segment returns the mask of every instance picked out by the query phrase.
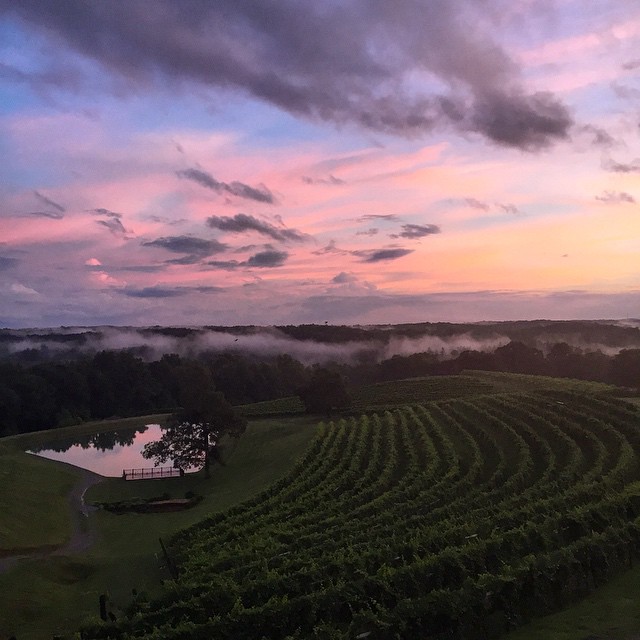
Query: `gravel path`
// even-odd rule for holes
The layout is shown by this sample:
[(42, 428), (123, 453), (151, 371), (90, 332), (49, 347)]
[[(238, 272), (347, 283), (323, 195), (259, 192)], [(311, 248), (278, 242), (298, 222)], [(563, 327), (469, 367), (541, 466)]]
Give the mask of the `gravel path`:
[(89, 513), (95, 509), (84, 502), (84, 496), (88, 488), (102, 481), (104, 477), (88, 470), (80, 469), (80, 477), (68, 495), (68, 502), (71, 513), (71, 536), (66, 543), (58, 547), (41, 549), (16, 555), (0, 558), (0, 573), (4, 573), (10, 569), (19, 561), (23, 559), (35, 559), (48, 557), (53, 555), (60, 556), (77, 554), (88, 550), (94, 542), (94, 534), (87, 528)]

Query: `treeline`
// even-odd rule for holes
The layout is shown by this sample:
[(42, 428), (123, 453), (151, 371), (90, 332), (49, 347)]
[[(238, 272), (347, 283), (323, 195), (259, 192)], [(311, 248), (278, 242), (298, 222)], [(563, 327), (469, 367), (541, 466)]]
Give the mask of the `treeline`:
[[(42, 363), (29, 367), (10, 362), (0, 362), (0, 436), (70, 425), (90, 420), (137, 415), (174, 410), (178, 405), (178, 391), (181, 377), (192, 361), (173, 354), (163, 356), (160, 360), (147, 362), (127, 351), (104, 351), (81, 360)], [(304, 366), (286, 354), (264, 362), (251, 360), (236, 354), (223, 353), (203, 356), (198, 361), (210, 369), (216, 387), (234, 405), (294, 395), (297, 389), (306, 382), (309, 373)]]
[[(28, 366), (10, 361), (0, 362), (0, 435), (44, 429), (115, 416), (128, 416), (174, 409), (178, 405), (177, 394), (180, 376), (190, 360), (173, 354), (148, 362), (129, 351), (103, 351), (91, 356), (64, 362), (46, 362)], [(595, 381), (633, 388), (640, 388), (640, 349), (626, 349), (611, 357), (599, 351), (584, 352), (565, 343), (557, 343), (545, 354), (536, 348), (514, 341), (491, 352), (465, 350), (445, 360), (441, 354), (429, 352), (394, 357), (381, 362), (363, 361), (353, 365), (330, 364), (326, 367), (339, 373), (354, 387), (385, 381), (431, 375), (451, 375), (466, 370), (483, 370), (545, 375)], [(259, 359), (233, 352), (202, 353), (197, 359), (210, 369), (216, 387), (234, 406), (295, 395), (311, 378), (314, 368), (305, 366), (288, 355)]]
[(583, 351), (566, 343), (555, 343), (546, 355), (540, 350), (517, 341), (513, 341), (490, 352), (466, 350), (459, 353), (450, 359), (444, 360), (432, 353), (420, 353), (407, 356), (396, 356), (377, 365), (375, 372), (375, 382), (428, 375), (451, 375), (466, 370), (482, 370), (541, 375), (569, 378), (607, 383), (623, 387), (640, 388), (640, 349), (624, 349), (615, 355), (609, 356), (599, 351)]

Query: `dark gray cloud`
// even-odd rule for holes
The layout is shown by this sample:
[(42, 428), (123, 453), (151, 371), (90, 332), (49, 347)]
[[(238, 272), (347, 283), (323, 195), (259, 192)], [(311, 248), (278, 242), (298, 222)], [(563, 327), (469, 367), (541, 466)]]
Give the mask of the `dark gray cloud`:
[(224, 216), (212, 216), (208, 218), (206, 222), (209, 227), (228, 232), (235, 233), (241, 233), (253, 231), (279, 241), (285, 241), (302, 242), (308, 240), (309, 236), (295, 229), (281, 228), (275, 226), (265, 221), (259, 219), (251, 215), (240, 213), (232, 217)]
[[(16, 66), (0, 62), (0, 78), (8, 80), (14, 83), (22, 83), (29, 86), (33, 91), (47, 97), (50, 89), (62, 88), (73, 91), (78, 90), (82, 85), (82, 75), (79, 70), (68, 64), (60, 65), (55, 60), (51, 60), (44, 70), (38, 71), (31, 70), (26, 71)], [(0, 11), (3, 9), (0, 3)]]
[(15, 258), (10, 257), (0, 256), (0, 272), (14, 267), (18, 264), (19, 260)]
[(640, 58), (632, 60), (631, 60), (623, 64), (622, 67), (625, 70), (634, 70), (640, 68)]
[(395, 214), (367, 214), (361, 216), (357, 218), (357, 221), (362, 222), (378, 220), (395, 221), (399, 220), (399, 216)]
[(274, 250), (268, 250), (259, 252), (249, 258), (246, 264), (249, 267), (257, 267), (262, 268), (282, 266), (287, 259), (289, 254), (286, 252)]
[(622, 84), (618, 82), (611, 82), (611, 88), (616, 96), (624, 100), (636, 101), (640, 96), (640, 89), (635, 87)]
[(34, 194), (42, 203), (47, 205), (55, 209), (60, 213), (63, 213), (67, 210), (63, 206), (40, 193), (36, 190), (34, 190)]
[(267, 249), (257, 253), (250, 257), (245, 261), (238, 261), (234, 260), (226, 261), (209, 261), (207, 264), (213, 268), (225, 270), (234, 270), (242, 268), (272, 268), (281, 266), (285, 263), (289, 256), (288, 252), (279, 251), (272, 249)]
[(119, 218), (109, 218), (105, 220), (101, 220), (97, 221), (97, 224), (103, 226), (115, 235), (124, 235), (128, 232)]
[(242, 267), (246, 266), (246, 263), (235, 260), (230, 260), (228, 261), (208, 261), (206, 264), (216, 269), (232, 271)]
[(587, 137), (592, 145), (604, 148), (609, 148), (616, 146), (617, 142), (605, 129), (589, 124), (578, 128), (578, 132)]
[(177, 288), (151, 287), (146, 287), (142, 288), (131, 288), (117, 289), (116, 291), (128, 297), (139, 298), (171, 298), (185, 295), (187, 291), (183, 289)]
[[(489, 212), (493, 206), (501, 210), (502, 212), (515, 215), (521, 213), (521, 212), (517, 206), (511, 203), (504, 203), (498, 202), (490, 203), (473, 198), (463, 198), (462, 203), (472, 208), (486, 212)], [(456, 200), (452, 200), (452, 202), (460, 202)]]
[(31, 211), (27, 215), (38, 217), (42, 217), (56, 220), (60, 220), (64, 218), (64, 214), (57, 211)]
[(307, 176), (302, 176), (302, 181), (306, 184), (313, 184), (336, 185), (334, 186), (346, 184), (344, 180), (338, 178), (331, 174), (326, 178), (314, 178)]
[(341, 272), (332, 278), (331, 282), (335, 284), (346, 284), (356, 282), (359, 280), (355, 275), (344, 272)]
[(472, 118), (476, 129), (492, 141), (504, 146), (519, 148), (526, 151), (538, 151), (547, 147), (552, 143), (569, 137), (569, 130), (573, 121), (566, 107), (559, 102), (552, 94), (540, 92), (530, 95), (495, 93), (479, 100)]
[[(234, 89), (301, 117), (338, 123), (350, 123), (378, 132), (413, 137), (444, 126), (478, 134), (493, 143), (529, 151), (539, 150), (567, 137), (572, 120), (567, 108), (554, 96), (547, 93), (525, 94), (519, 65), (498, 42), (500, 21), (496, 11), (486, 11), (486, 3), (472, 0), (397, 0), (392, 3), (366, 0), (302, 5), (295, 0), (265, 3), (260, 0), (219, 0), (210, 3), (203, 0), (156, 0), (151, 13), (145, 0), (131, 0), (114, 11), (111, 3), (65, 0), (63, 11), (59, 4), (45, 0), (2, 1), (0, 11), (11, 12), (52, 38), (99, 62), (131, 87), (146, 90), (152, 82), (161, 87), (189, 81), (216, 88)], [(412, 77), (435, 77), (430, 89), (418, 89)], [(252, 197), (251, 191), (240, 197)]]
[(614, 173), (640, 173), (640, 158), (636, 158), (636, 159), (626, 163), (622, 162), (617, 162), (611, 159), (603, 161), (603, 168)]
[(356, 232), (356, 236), (371, 236), (376, 235), (380, 232), (378, 228), (370, 228), (364, 231)]
[(193, 293), (216, 293), (224, 290), (223, 288), (212, 286), (188, 287), (172, 287), (152, 286), (154, 287), (135, 288), (129, 287), (122, 289), (116, 289), (117, 292), (128, 297), (150, 299), (159, 299), (179, 297)]
[(467, 205), (473, 208), (485, 211), (486, 212), (490, 210), (490, 205), (487, 203), (474, 198), (465, 198), (464, 201)]
[(195, 264), (199, 262), (203, 259), (212, 255), (226, 251), (229, 246), (214, 239), (212, 240), (189, 236), (182, 235), (180, 236), (173, 236), (163, 237), (150, 241), (143, 242), (141, 246), (162, 248), (171, 252), (186, 254), (185, 256), (167, 261), (170, 264)]
[(146, 216), (146, 219), (151, 221), (160, 223), (172, 226), (179, 225), (188, 222), (188, 218), (183, 218), (173, 219), (163, 216), (156, 215), (152, 215)]
[[(165, 265), (121, 265), (123, 266), (108, 267), (108, 271), (132, 272), (137, 273), (157, 273), (166, 269)], [(103, 268), (102, 266), (97, 268)]]
[(331, 240), (328, 244), (321, 248), (312, 252), (315, 255), (338, 254), (336, 255), (348, 255), (349, 251), (344, 250), (337, 248), (335, 240)]
[(397, 234), (393, 234), (389, 237), (396, 238), (400, 238), (415, 239), (427, 236), (441, 233), (441, 230), (439, 226), (432, 224), (423, 225), (411, 224), (406, 224), (402, 226), (402, 231)]
[(113, 234), (117, 236), (124, 236), (129, 232), (124, 226), (122, 222), (122, 214), (103, 208), (90, 209), (90, 213), (104, 217), (104, 219), (96, 221), (96, 223), (108, 229)]
[(166, 260), (164, 264), (175, 265), (194, 265), (199, 264), (202, 260), (202, 256), (194, 254), (189, 254), (191, 255), (186, 255), (179, 258), (174, 258)]
[(224, 288), (210, 285), (206, 285), (208, 286), (203, 286), (191, 287), (190, 290), (200, 293), (218, 293), (224, 291)]
[(606, 203), (611, 204), (624, 203), (628, 203), (632, 204), (636, 202), (635, 198), (630, 194), (626, 192), (606, 191), (601, 195), (596, 197), (596, 200)]
[(175, 173), (179, 177), (190, 180), (221, 194), (229, 194), (241, 198), (252, 200), (263, 203), (271, 204), (275, 204), (276, 200), (273, 194), (264, 186), (252, 187), (241, 182), (235, 181), (227, 183), (216, 180), (211, 174), (202, 170), (194, 168), (190, 168), (185, 170), (180, 170)]
[(391, 248), (387, 249), (383, 249), (366, 251), (353, 251), (352, 254), (360, 257), (362, 262), (369, 263), (373, 263), (396, 260), (405, 256), (413, 252), (413, 250), (401, 248)]
[(616, 173), (636, 173), (640, 172), (640, 158), (637, 158), (632, 161), (628, 163), (622, 163), (609, 159), (603, 161), (603, 168), (608, 171)]
[(47, 210), (42, 210), (30, 211), (27, 215), (38, 217), (42, 217), (57, 220), (63, 219), (66, 211), (65, 207), (47, 197), (34, 189), (33, 193), (40, 203), (45, 205), (50, 208)]
[(516, 215), (521, 213), (517, 206), (513, 204), (507, 203), (496, 203), (496, 206), (504, 212), (510, 214)]
[(133, 265), (105, 264), (101, 263), (95, 264), (85, 264), (85, 270), (101, 272), (105, 271), (110, 273), (115, 272), (151, 273), (157, 273), (166, 270), (166, 265)]

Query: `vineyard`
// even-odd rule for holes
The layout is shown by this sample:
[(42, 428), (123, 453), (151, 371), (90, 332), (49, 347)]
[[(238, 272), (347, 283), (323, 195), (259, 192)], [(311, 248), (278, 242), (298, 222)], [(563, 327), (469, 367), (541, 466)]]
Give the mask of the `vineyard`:
[(631, 565), (640, 554), (640, 414), (635, 406), (594, 391), (572, 387), (545, 389), (521, 378), (523, 391), (486, 394), (497, 382), (488, 375), (465, 397), (416, 403), (321, 424), (314, 442), (293, 470), (259, 496), (231, 510), (214, 515), (176, 536), (168, 550), (179, 570), (178, 580), (168, 582), (163, 596), (149, 602), (139, 597), (124, 618), (84, 628), (83, 638), (124, 638), (362, 639), (476, 639), (496, 637), (534, 617), (572, 602)]
[[(460, 375), (432, 376), (397, 380), (362, 386), (353, 390), (353, 411), (364, 413), (372, 409), (381, 410), (398, 408), (408, 404), (414, 404), (447, 399), (499, 393), (538, 390), (563, 390), (584, 393), (608, 394), (621, 391), (614, 387), (601, 383), (533, 375), (480, 371), (469, 371)], [(238, 407), (246, 417), (260, 417), (304, 413), (304, 405), (297, 395), (285, 398), (264, 401)]]

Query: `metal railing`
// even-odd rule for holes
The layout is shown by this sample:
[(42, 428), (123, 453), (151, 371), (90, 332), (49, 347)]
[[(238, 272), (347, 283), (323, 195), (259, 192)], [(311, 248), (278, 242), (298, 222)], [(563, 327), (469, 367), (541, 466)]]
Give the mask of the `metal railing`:
[(184, 471), (182, 469), (174, 467), (153, 467), (149, 468), (129, 469), (123, 469), (122, 476), (124, 480), (146, 479), (176, 477), (180, 477), (184, 475)]

